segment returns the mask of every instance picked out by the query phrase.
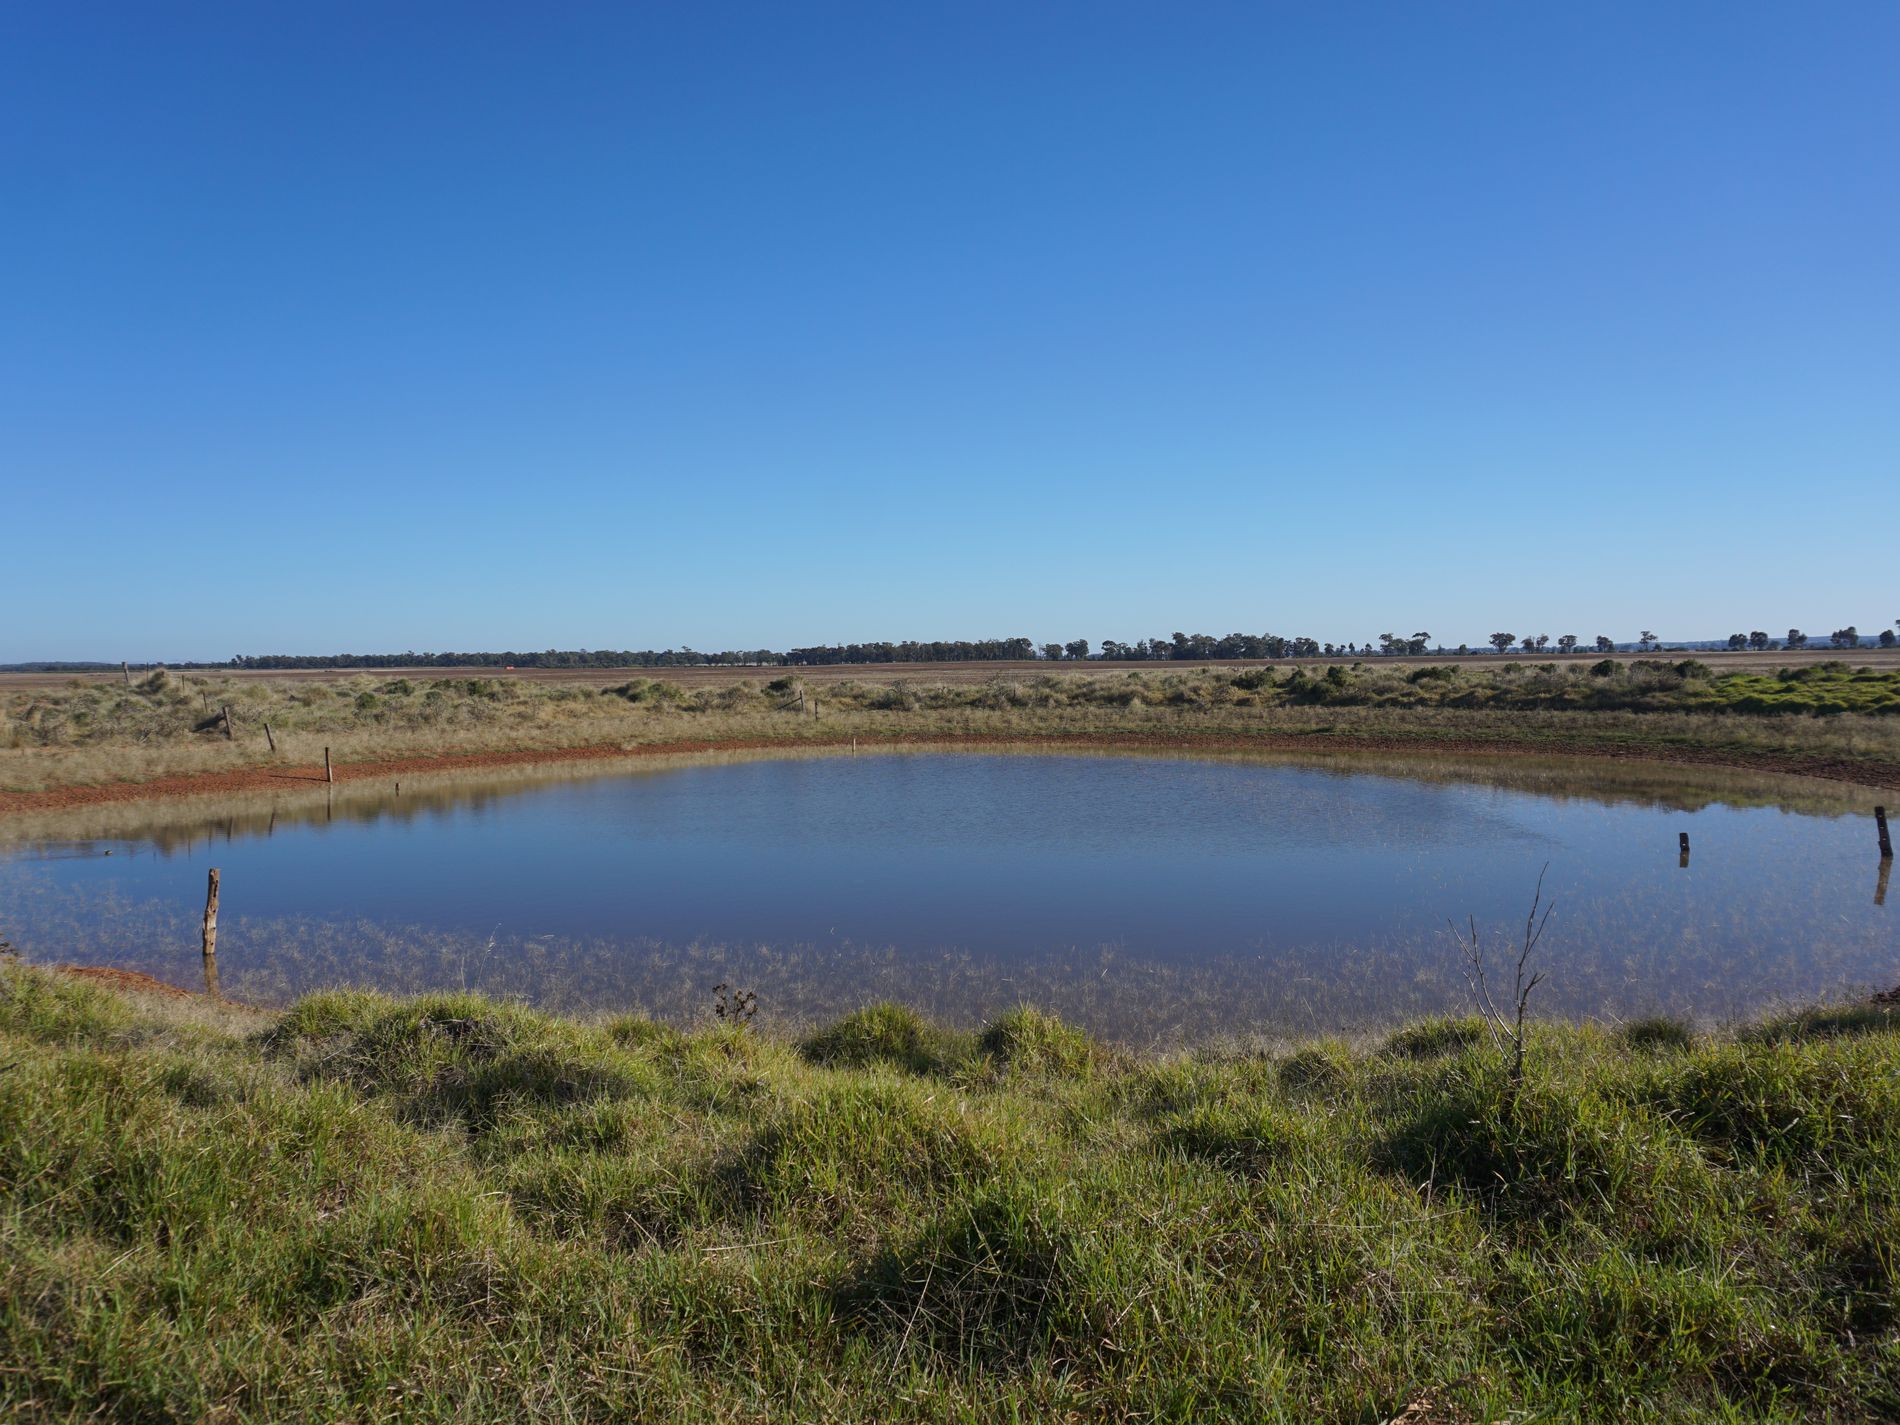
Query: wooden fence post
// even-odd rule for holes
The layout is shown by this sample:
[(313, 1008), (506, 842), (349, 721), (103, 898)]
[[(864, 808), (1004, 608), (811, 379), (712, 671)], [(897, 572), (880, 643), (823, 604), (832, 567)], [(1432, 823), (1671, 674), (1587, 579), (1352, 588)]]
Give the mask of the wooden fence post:
[(125, 685), (129, 686), (131, 682), (129, 671), (129, 662), (122, 660), (122, 674)]
[(1885, 806), (1876, 806), (1874, 811), (1880, 855), (1883, 860), (1891, 860), (1894, 855)]
[(202, 954), (208, 960), (215, 956), (218, 924), (218, 911), (220, 888), (220, 868), (212, 867), (209, 872), (207, 896), (202, 925)]
[(1679, 867), (1685, 867), (1689, 866), (1690, 852), (1690, 840), (1688, 832), (1681, 832), (1679, 836)]
[(224, 729), (227, 740), (234, 740), (234, 730), (232, 717), (228, 705), (221, 705), (221, 710), (224, 723)]
[(269, 723), (265, 722), (263, 725), (270, 751), (275, 754), (276, 749), (273, 735)]
[(334, 778), (330, 749), (327, 745), (324, 750), (325, 783), (334, 783)]

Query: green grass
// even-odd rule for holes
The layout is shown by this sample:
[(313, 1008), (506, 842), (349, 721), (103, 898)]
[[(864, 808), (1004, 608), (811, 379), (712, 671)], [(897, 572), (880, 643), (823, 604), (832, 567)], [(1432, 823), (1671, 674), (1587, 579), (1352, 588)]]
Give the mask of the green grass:
[(1416, 1404), (1416, 1420), (1890, 1420), (1900, 1411), (1900, 1013), (1863, 1006), (1811, 1012), (1721, 1036), (1670, 1028), (1538, 1027), (1526, 1086), (1509, 1112), (1492, 1050), (1467, 1022), (1438, 1020), (1358, 1050), (1335, 1042), (1271, 1056), (1127, 1057), (1027, 1008), (964, 1036), (885, 1005), (791, 1044), (727, 1026), (686, 1033), (635, 1019), (575, 1023), (468, 996), (317, 995), (275, 1018), (123, 998), (39, 970), (0, 969), (0, 1418), (26, 1420), (1385, 1420)]

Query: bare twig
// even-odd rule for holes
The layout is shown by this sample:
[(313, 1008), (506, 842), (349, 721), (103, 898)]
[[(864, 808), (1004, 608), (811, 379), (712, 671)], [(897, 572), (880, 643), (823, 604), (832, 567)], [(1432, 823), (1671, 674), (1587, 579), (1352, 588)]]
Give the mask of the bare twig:
[(1462, 968), (1480, 1015), (1507, 1070), (1510, 1099), (1513, 1103), (1524, 1078), (1525, 1022), (1530, 995), (1545, 980), (1545, 972), (1529, 967), (1556, 903), (1544, 904), (1542, 894), (1548, 862), (1540, 872), (1516, 960), (1508, 1009), (1499, 1006), (1489, 982), (1483, 942), (1473, 917), (1468, 917), (1468, 931), (1460, 932), (1454, 923), (1447, 921), (1454, 940), (1460, 947), (1463, 959)]

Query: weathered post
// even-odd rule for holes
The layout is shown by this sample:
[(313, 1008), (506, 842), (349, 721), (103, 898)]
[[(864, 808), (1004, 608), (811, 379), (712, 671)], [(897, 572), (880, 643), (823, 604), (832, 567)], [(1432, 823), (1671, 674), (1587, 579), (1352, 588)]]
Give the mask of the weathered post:
[(125, 685), (130, 686), (129, 662), (122, 659), (122, 674)]
[(1679, 867), (1686, 868), (1690, 862), (1690, 839), (1687, 832), (1681, 832), (1679, 836)]
[(1885, 806), (1875, 806), (1874, 811), (1880, 855), (1883, 860), (1891, 860), (1894, 855), (1887, 819)]
[(263, 725), (270, 752), (275, 753), (276, 749), (273, 735), (269, 723), (265, 722)]
[(1874, 902), (1876, 906), (1885, 906), (1892, 868), (1894, 863), (1892, 858), (1881, 858), (1878, 864), (1877, 884)]
[(324, 757), (325, 779), (326, 783), (334, 783), (334, 777), (330, 749), (327, 745), (324, 749)]
[(234, 730), (232, 716), (228, 705), (221, 705), (221, 711), (223, 719), (225, 735), (228, 741), (234, 739)]
[(215, 956), (216, 950), (218, 911), (220, 888), (220, 868), (212, 867), (209, 872), (207, 896), (202, 925), (202, 954), (208, 960)]

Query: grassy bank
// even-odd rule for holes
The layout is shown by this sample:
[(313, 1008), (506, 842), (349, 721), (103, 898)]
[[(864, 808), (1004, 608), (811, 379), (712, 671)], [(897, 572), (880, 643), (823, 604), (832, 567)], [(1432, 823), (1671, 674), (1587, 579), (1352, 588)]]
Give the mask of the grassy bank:
[(1123, 1058), (1030, 1011), (962, 1036), (890, 1008), (865, 1012), (794, 1044), (724, 1025), (687, 1034), (631, 1019), (580, 1025), (469, 997), (321, 996), (276, 1018), (113, 994), (18, 966), (0, 971), (0, 1411), (17, 1419), (1162, 1420), (1891, 1419), (1900, 1409), (1895, 1243), (1900, 1241), (1900, 1016), (1874, 1007), (1808, 1014), (1721, 1037), (1696, 1038), (1669, 1024), (1537, 1029), (1526, 1088), (1512, 1107), (1493, 1052), (1464, 1023), (1428, 1023), (1368, 1045), (1317, 1044), (1275, 1057)]
[(638, 748), (692, 742), (743, 744), (954, 737), (1128, 739), (1173, 743), (1332, 739), (1424, 748), (1487, 746), (1534, 751), (1706, 760), (1900, 785), (1900, 673), (1822, 663), (1775, 674), (1715, 671), (1700, 663), (1638, 660), (1601, 666), (1515, 663), (1401, 668), (1369, 663), (1326, 667), (1064, 672), (975, 682), (930, 682), (929, 675), (883, 683), (802, 684), (795, 675), (690, 686), (649, 677), (601, 687), (489, 678), (357, 678), (297, 682), (155, 674), (130, 686), (76, 681), (69, 688), (0, 691), (0, 790), (22, 791), (321, 762), (325, 747), (344, 765), (395, 759), (596, 747)]

